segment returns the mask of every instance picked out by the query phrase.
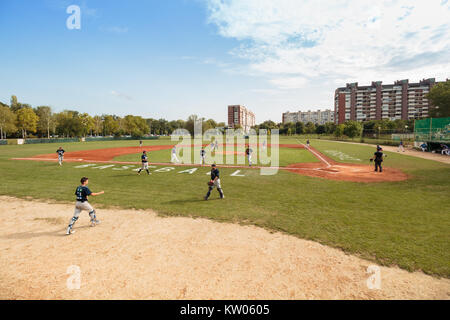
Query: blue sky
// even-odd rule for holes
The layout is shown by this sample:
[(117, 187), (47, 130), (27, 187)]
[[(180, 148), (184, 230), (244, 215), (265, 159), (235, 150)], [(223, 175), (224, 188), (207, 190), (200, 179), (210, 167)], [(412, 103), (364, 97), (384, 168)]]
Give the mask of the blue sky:
[[(191, 113), (226, 122), (228, 104), (243, 104), (255, 112), (258, 123), (268, 119), (280, 122), (282, 112), (333, 107), (333, 93), (336, 88), (352, 81), (367, 84), (376, 80), (387, 82), (407, 78), (413, 81), (431, 77), (443, 80), (450, 75), (449, 4), (447, 0), (430, 0), (425, 7), (420, 1), (379, 1), (375, 7), (372, 1), (326, 0), (278, 0), (177, 0), (163, 1), (141, 0), (120, 1), (84, 0), (0, 0), (0, 101), (9, 103), (11, 94), (18, 95), (19, 101), (36, 105), (51, 105), (55, 111), (74, 109), (92, 114), (133, 114), (156, 118), (186, 119)], [(81, 30), (68, 30), (66, 8), (73, 3), (81, 8)]]

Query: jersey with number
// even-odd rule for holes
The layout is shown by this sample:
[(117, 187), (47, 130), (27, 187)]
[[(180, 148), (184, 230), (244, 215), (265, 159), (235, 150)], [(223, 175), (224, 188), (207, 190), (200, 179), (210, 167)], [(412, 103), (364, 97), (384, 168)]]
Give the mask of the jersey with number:
[(87, 197), (92, 194), (92, 193), (88, 187), (84, 186), (78, 186), (75, 192), (77, 202), (78, 201), (84, 202), (88, 201)]

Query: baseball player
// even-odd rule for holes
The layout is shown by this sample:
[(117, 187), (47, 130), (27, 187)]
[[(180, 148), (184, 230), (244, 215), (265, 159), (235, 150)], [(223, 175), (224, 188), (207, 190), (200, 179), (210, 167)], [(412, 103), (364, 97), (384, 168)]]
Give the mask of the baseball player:
[(171, 154), (171, 161), (172, 163), (176, 162), (174, 163), (179, 163), (179, 159), (178, 159), (176, 150), (176, 146), (175, 145), (172, 149)]
[(247, 157), (250, 168), (252, 165), (252, 155), (253, 151), (248, 145), (245, 152), (245, 153)]
[(219, 146), (218, 147), (218, 142), (216, 139), (214, 147), (215, 150), (218, 150)]
[(307, 142), (307, 146), (309, 149), (310, 145), (310, 142), (308, 138)]
[(142, 155), (141, 156), (142, 167), (138, 170), (138, 174), (139, 176), (142, 170), (146, 170), (147, 174), (150, 175), (150, 173), (148, 167), (148, 157), (146, 151), (143, 151)]
[(143, 146), (143, 142), (144, 141), (140, 140), (139, 145), (141, 148)]
[(208, 183), (209, 188), (207, 193), (205, 197), (204, 196), (204, 200), (208, 200), (212, 190), (216, 187), (220, 195), (220, 198), (223, 199), (225, 198), (223, 191), (221, 187), (220, 180), (219, 171), (216, 166), (216, 164), (212, 164), (211, 169), (211, 179)]
[(398, 152), (403, 151), (401, 152), (405, 152), (403, 142), (401, 139), (398, 149)]
[(90, 189), (87, 186), (89, 182), (88, 177), (83, 177), (81, 180), (81, 185), (77, 187), (75, 192), (76, 198), (76, 202), (74, 215), (71, 220), (68, 226), (66, 234), (67, 235), (74, 233), (73, 226), (79, 218), (80, 213), (84, 210), (89, 212), (90, 220), (92, 228), (93, 227), (101, 222), (96, 218), (96, 213), (92, 206), (88, 203), (88, 196), (96, 196), (104, 194), (104, 190), (98, 193), (92, 193)]
[(206, 152), (204, 148), (202, 146), (202, 149), (200, 151), (201, 161), (201, 165), (205, 164), (206, 162)]
[(375, 165), (375, 172), (378, 172), (378, 167), (380, 170), (380, 174), (382, 171), (382, 165), (381, 165), (383, 161), (383, 155), (382, 148), (378, 147), (377, 146), (377, 150), (374, 154), (373, 158), (371, 158), (371, 161), (374, 161)]
[(59, 148), (56, 152), (58, 155), (58, 161), (60, 166), (62, 166), (62, 164), (64, 157), (65, 150), (61, 147), (59, 147)]
[(262, 145), (262, 149), (265, 151), (267, 147), (266, 142), (266, 140), (264, 140)]

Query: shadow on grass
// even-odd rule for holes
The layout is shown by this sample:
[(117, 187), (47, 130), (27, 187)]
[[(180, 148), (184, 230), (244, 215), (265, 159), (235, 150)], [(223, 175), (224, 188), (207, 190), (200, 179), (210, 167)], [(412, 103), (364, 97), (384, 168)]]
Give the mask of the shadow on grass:
[(177, 200), (168, 201), (166, 202), (162, 202), (162, 204), (172, 204), (176, 205), (179, 204), (196, 203), (202, 203), (200, 202), (206, 203), (212, 201), (222, 200), (219, 198), (211, 198), (206, 201), (202, 198), (198, 199), (197, 198), (195, 199)]

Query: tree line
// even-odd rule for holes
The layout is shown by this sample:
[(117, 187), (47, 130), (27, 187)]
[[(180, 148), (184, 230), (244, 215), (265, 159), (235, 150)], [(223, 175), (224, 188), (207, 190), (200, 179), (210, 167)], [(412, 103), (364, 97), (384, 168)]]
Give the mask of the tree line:
[(195, 122), (202, 121), (203, 130), (206, 130), (218, 127), (226, 127), (224, 122), (219, 123), (211, 119), (202, 118), (196, 115), (192, 115), (186, 120), (178, 120), (170, 121), (163, 119), (142, 118), (141, 116), (127, 115), (123, 117), (107, 114), (91, 116), (87, 113), (82, 113), (72, 110), (65, 110), (55, 114), (50, 106), (38, 106), (34, 108), (28, 104), (19, 102), (16, 96), (12, 95), (9, 105), (0, 102), (0, 139), (13, 138), (31, 138), (38, 137), (42, 138), (59, 137), (113, 136), (122, 136), (127, 135), (135, 137), (141, 137), (152, 134), (157, 135), (168, 135), (177, 129), (186, 129), (193, 134)]
[(333, 135), (339, 138), (345, 135), (350, 138), (361, 136), (363, 133), (377, 135), (385, 133), (411, 133), (414, 129), (414, 120), (397, 120), (393, 121), (389, 120), (373, 120), (364, 122), (350, 121), (338, 125), (332, 122), (318, 125), (312, 122), (302, 123), (304, 122), (276, 123), (270, 120), (258, 125), (254, 128), (257, 132), (261, 129), (269, 130), (278, 129), (280, 134), (284, 135), (305, 134), (314, 134)]

